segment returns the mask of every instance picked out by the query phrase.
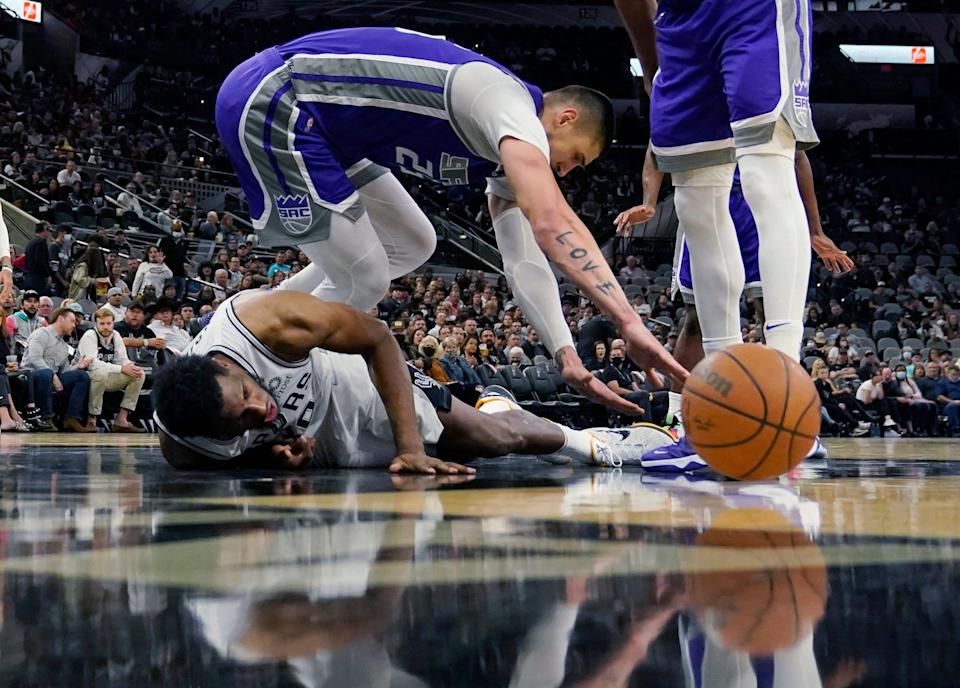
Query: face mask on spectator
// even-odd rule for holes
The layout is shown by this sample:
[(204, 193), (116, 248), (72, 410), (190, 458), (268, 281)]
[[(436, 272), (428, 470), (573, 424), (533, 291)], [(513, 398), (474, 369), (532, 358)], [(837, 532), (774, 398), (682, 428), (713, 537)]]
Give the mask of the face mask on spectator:
[(434, 347), (429, 346), (425, 346), (422, 351), (426, 357), (431, 358), (435, 355), (436, 351)]
[(896, 378), (899, 380), (905, 380), (906, 378), (906, 372), (904, 371), (900, 371), (896, 372)]

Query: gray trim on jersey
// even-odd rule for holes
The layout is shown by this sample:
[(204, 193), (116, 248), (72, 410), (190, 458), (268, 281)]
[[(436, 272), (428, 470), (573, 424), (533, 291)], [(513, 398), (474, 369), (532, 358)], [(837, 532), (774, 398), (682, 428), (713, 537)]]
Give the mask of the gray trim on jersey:
[(670, 173), (703, 168), (736, 162), (735, 147), (724, 148), (678, 155), (665, 155), (653, 153), (655, 165), (657, 170)]
[(739, 149), (751, 146), (761, 145), (770, 142), (773, 138), (776, 126), (776, 122), (771, 122), (743, 128), (734, 132), (735, 143), (737, 148)]
[(319, 98), (323, 99), (336, 98), (357, 98), (380, 101), (386, 101), (443, 111), (444, 107), (443, 94), (411, 87), (383, 84), (309, 80), (303, 81), (293, 78), (294, 83), (309, 84), (309, 89), (298, 88), (298, 92), (306, 99)]
[(453, 68), (448, 75), (444, 90), (444, 106), (448, 116), (450, 124), (455, 133), (469, 151), (476, 156), (483, 157), (471, 142), (465, 131), (453, 115), (452, 92), (452, 84), (456, 74), (465, 65), (461, 64)]
[(292, 72), (315, 75), (377, 78), (418, 83), (438, 87), (444, 86), (450, 70), (440, 67), (434, 67), (380, 59), (365, 59), (361, 56), (347, 58), (319, 55), (314, 56), (296, 55), (287, 61)]
[[(809, 20), (809, 0), (778, 0), (780, 4), (787, 72), (787, 98), (780, 116), (789, 124), (799, 145), (809, 149), (820, 142), (813, 124), (809, 97), (809, 88), (812, 70), (812, 27)], [(797, 109), (797, 85), (802, 89), (801, 98), (805, 99), (806, 107)], [(802, 45), (797, 30), (798, 18), (804, 41)], [(770, 137), (759, 143), (765, 143), (771, 140), (773, 133), (771, 129)], [(801, 50), (804, 58), (801, 63)]]
[(371, 163), (352, 174), (348, 172), (347, 176), (358, 190), (371, 183), (377, 179), (390, 173), (389, 169), (375, 163)]
[[(762, 285), (758, 281), (744, 286), (742, 293), (743, 296), (749, 298), (762, 298)], [(696, 306), (695, 296), (693, 291), (681, 286), (678, 289), (684, 304), (690, 306)]]

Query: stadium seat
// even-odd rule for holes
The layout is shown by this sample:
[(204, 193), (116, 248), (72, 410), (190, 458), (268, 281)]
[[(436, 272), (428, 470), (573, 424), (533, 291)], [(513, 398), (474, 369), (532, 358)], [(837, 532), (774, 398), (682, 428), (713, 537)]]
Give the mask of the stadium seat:
[(481, 365), (477, 367), (478, 374), (484, 386), (497, 385), (508, 388), (510, 388), (503, 376), (498, 369), (494, 369), (488, 365)]
[(127, 210), (122, 213), (120, 220), (121, 226), (126, 229), (140, 229), (140, 217), (133, 211)]
[(557, 390), (545, 369), (539, 366), (534, 365), (526, 368), (523, 372), (533, 391), (534, 398), (546, 408), (554, 408), (562, 405), (566, 406), (577, 407), (576, 403), (563, 404), (559, 399)]
[[(936, 275), (937, 279), (942, 282), (946, 282), (948, 277), (955, 274), (951, 268), (955, 266), (943, 266), (938, 269)], [(943, 256), (941, 259), (941, 266), (943, 260), (952, 258), (948, 256)]]
[(903, 314), (903, 308), (897, 304), (890, 303), (886, 305), (877, 311), (877, 315), (891, 321), (900, 318)]
[(71, 224), (75, 222), (73, 210), (70, 204), (64, 201), (59, 201), (54, 204), (53, 211), (54, 224)]
[(895, 244), (891, 242), (885, 242), (881, 244), (880, 249), (881, 254), (888, 255), (895, 255), (899, 253), (899, 247)]
[(96, 209), (89, 205), (85, 204), (79, 206), (76, 213), (77, 224), (82, 227), (89, 228), (95, 227), (97, 222), (97, 216)]
[(879, 255), (874, 257), (873, 262), (875, 266), (885, 267), (889, 265), (890, 261), (889, 257), (885, 255)]
[(105, 212), (101, 213), (98, 222), (98, 226), (109, 229), (117, 226), (118, 222), (116, 215), (112, 210), (108, 209)]
[(900, 347), (888, 347), (883, 349), (882, 360), (887, 361), (894, 361), (902, 358), (902, 354)]
[(79, 299), (77, 303), (82, 307), (86, 315), (91, 316), (96, 312), (97, 308), (97, 304), (93, 301), (85, 298), (86, 299)]
[(877, 339), (886, 336), (895, 331), (893, 324), (888, 321), (880, 319), (874, 322), (872, 328), (872, 334), (874, 339)]
[(818, 356), (811, 356), (804, 357), (803, 362), (804, 366), (808, 371), (812, 370), (812, 367), (815, 362), (819, 360), (824, 360)]
[(542, 405), (534, 398), (532, 386), (525, 376), (522, 370), (517, 367), (510, 365), (498, 366), (498, 371), (506, 383), (507, 388), (511, 390), (516, 398), (520, 406), (529, 410), (542, 408)]
[(903, 343), (903, 347), (909, 347), (915, 351), (919, 351), (923, 346), (922, 340), (918, 338), (909, 337), (904, 339)]
[[(939, 266), (942, 268), (952, 268), (957, 266), (957, 261), (955, 257), (950, 255), (941, 255), (939, 262)], [(938, 276), (939, 278), (939, 271)]]
[(864, 330), (860, 328), (851, 328), (848, 333), (849, 337), (868, 338), (869, 334)]
[(854, 253), (858, 251), (858, 247), (854, 242), (848, 241), (843, 241), (839, 246), (840, 249), (849, 253)]
[[(813, 327), (808, 326), (803, 328), (803, 338), (806, 339), (811, 338), (815, 335), (816, 329)], [(741, 318), (741, 325), (743, 325), (745, 318)]]
[(955, 244), (950, 243), (942, 244), (941, 251), (941, 255), (950, 255), (955, 256), (960, 255), (960, 248)]
[(927, 346), (931, 348), (936, 348), (941, 350), (950, 348), (946, 339), (940, 338), (930, 338), (927, 342)]
[(895, 339), (891, 337), (886, 336), (878, 339), (876, 343), (877, 349), (877, 353), (879, 354), (883, 351), (889, 348), (900, 348), (899, 342)]
[(929, 267), (935, 266), (935, 261), (931, 256), (927, 255), (918, 256), (915, 264), (918, 266)]
[(863, 252), (875, 255), (879, 253), (879, 249), (876, 244), (872, 242), (867, 241), (860, 244), (860, 248)]

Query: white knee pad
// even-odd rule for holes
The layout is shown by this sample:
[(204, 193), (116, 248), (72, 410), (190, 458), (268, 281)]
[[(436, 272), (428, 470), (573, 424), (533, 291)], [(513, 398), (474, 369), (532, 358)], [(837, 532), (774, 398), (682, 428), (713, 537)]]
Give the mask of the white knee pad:
[(415, 270), (424, 264), (435, 252), (437, 242), (436, 231), (428, 218), (398, 180), (392, 174), (386, 173), (358, 189), (360, 199), (369, 216), (375, 231), (386, 253), (389, 265), (389, 277), (394, 279)]
[(552, 355), (565, 346), (573, 346), (572, 336), (562, 312), (556, 278), (545, 256), (536, 241), (530, 223), (519, 208), (514, 207), (498, 215), (493, 221), (497, 243), (502, 255), (504, 271), (511, 288), (525, 315), (540, 335)]
[(327, 278), (311, 292), (320, 299), (347, 304), (365, 312), (376, 305), (386, 294), (390, 282), (387, 257), (366, 213), (355, 223), (338, 214), (332, 217), (330, 235), (327, 240), (303, 245), (299, 247)]
[(708, 353), (742, 341), (740, 330), (740, 296), (745, 282), (743, 265), (735, 229), (729, 211), (729, 198), (735, 165), (726, 164), (673, 174), (676, 190), (675, 205), (689, 250), (694, 292), (703, 338), (704, 351)]

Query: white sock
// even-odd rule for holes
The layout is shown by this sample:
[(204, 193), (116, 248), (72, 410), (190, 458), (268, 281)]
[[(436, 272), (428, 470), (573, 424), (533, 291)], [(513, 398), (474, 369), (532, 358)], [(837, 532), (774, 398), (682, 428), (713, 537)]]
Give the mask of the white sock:
[(566, 457), (578, 463), (594, 463), (594, 444), (600, 441), (588, 432), (576, 430), (563, 425), (558, 424), (558, 427), (563, 431), (565, 439), (564, 446), (549, 456)]
[(740, 298), (745, 282), (744, 269), (735, 228), (729, 210), (729, 200), (734, 164), (716, 166), (674, 174), (675, 194), (675, 206), (690, 253), (691, 274), (701, 329), (704, 352), (708, 354), (742, 341), (740, 326)]
[(757, 224), (759, 243), (759, 260), (765, 316), (764, 336), (768, 345), (799, 361), (803, 328), (802, 320), (808, 285), (811, 257), (808, 223), (796, 179), (794, 156), (795, 143), (788, 127), (779, 123), (773, 144), (781, 146), (779, 152), (773, 152), (768, 148), (763, 152), (754, 153), (749, 148), (740, 153), (739, 161), (742, 189)]

